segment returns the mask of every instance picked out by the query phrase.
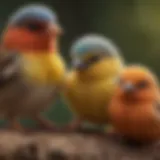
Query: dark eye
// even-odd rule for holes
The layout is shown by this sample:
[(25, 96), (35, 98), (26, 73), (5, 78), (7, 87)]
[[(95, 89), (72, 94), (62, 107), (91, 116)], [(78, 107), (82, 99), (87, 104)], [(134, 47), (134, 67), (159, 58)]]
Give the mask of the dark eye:
[(28, 23), (26, 24), (25, 25), (25, 29), (26, 27), (29, 31), (33, 31), (34, 32), (43, 30), (43, 26), (39, 24), (33, 23)]
[(94, 62), (100, 59), (100, 56), (98, 55), (94, 55), (96, 56), (92, 56), (89, 60), (92, 62)]
[(142, 89), (146, 88), (150, 85), (149, 84), (147, 81), (141, 81), (137, 84), (137, 88)]

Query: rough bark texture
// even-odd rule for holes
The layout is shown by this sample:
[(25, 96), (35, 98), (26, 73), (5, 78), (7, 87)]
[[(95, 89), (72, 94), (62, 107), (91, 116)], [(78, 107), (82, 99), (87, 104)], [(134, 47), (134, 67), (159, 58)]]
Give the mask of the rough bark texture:
[(158, 144), (144, 146), (138, 147), (130, 147), (124, 144), (118, 139), (113, 136), (105, 135), (100, 135), (73, 133), (35, 133), (24, 135), (18, 133), (12, 132), (0, 132), (0, 160), (6, 159), (7, 160), (66, 160), (160, 160), (160, 145)]

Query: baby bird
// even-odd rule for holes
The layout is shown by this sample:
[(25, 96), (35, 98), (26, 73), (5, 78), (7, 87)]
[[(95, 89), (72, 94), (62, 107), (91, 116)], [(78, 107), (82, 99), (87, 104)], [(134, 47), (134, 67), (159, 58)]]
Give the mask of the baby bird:
[(128, 139), (132, 140), (136, 142), (148, 142), (155, 141), (160, 139), (160, 102), (159, 98), (160, 96), (159, 91), (159, 87), (157, 79), (155, 75), (148, 69), (144, 67), (136, 65), (126, 67), (121, 74), (117, 82), (116, 87), (112, 100), (110, 104), (106, 109), (110, 119), (116, 131)]
[[(54, 129), (53, 124), (49, 121), (41, 116), (40, 117), (40, 113), (46, 110), (49, 106), (53, 104), (53, 101), (56, 97), (57, 91), (56, 86), (63, 78), (65, 71), (64, 64), (58, 52), (57, 38), (60, 34), (60, 30), (57, 23), (55, 14), (52, 10), (45, 6), (39, 5), (29, 5), (20, 9), (15, 13), (13, 15), (9, 21), (7, 29), (4, 32), (2, 39), (2, 48), (7, 50), (0, 54), (0, 85), (0, 115), (4, 116), (9, 122), (10, 126), (9, 128), (20, 130), (23, 128), (17, 121), (18, 118), (27, 116), (34, 119), (43, 126), (48, 129)], [(51, 78), (52, 84), (46, 84), (45, 82), (50, 80)], [(17, 53), (13, 53), (14, 50)]]
[(91, 35), (86, 35), (77, 40), (73, 45), (71, 49), (72, 64), (72, 68), (68, 75), (66, 79), (66, 89), (64, 90), (64, 94), (65, 98), (68, 103), (71, 110), (76, 114), (77, 118), (72, 123), (68, 125), (68, 129), (74, 130), (79, 128), (82, 121), (87, 121), (95, 124), (102, 125), (108, 123), (108, 117), (106, 117), (105, 109), (106, 103), (109, 103), (115, 88), (115, 80), (119, 74), (123, 67), (123, 62), (120, 56), (119, 51), (115, 45), (108, 39), (102, 36), (95, 34), (89, 34)]

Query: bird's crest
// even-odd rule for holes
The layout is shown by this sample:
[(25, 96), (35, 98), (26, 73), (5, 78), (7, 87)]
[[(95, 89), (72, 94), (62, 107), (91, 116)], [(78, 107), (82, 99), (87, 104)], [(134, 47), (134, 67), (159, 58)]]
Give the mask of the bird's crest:
[(13, 24), (12, 25), (20, 23), (20, 22), (29, 18), (30, 19), (35, 19), (35, 18), (40, 20), (49, 21), (53, 22), (56, 21), (57, 17), (56, 18), (56, 13), (49, 8), (48, 6), (40, 4), (28, 4), (30, 5), (26, 5), (20, 8), (14, 13), (13, 13), (9, 19), (9, 24)]
[(77, 40), (72, 46), (71, 49), (71, 56), (76, 56), (80, 57), (85, 55), (89, 53), (105, 53), (112, 56), (117, 55), (119, 55), (120, 52), (116, 45), (109, 39), (104, 37), (97, 34), (88, 34), (90, 35), (86, 35)]

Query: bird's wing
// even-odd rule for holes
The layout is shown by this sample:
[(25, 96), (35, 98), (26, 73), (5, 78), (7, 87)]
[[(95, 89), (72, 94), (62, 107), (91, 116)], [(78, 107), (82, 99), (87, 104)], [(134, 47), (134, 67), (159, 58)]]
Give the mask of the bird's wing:
[(0, 84), (4, 84), (3, 85), (14, 78), (14, 77), (18, 75), (19, 67), (19, 62), (18, 58), (16, 54), (8, 53), (10, 54), (4, 53), (0, 53)]

